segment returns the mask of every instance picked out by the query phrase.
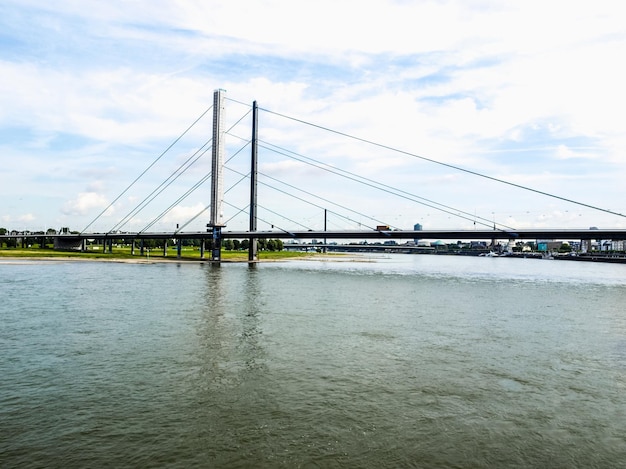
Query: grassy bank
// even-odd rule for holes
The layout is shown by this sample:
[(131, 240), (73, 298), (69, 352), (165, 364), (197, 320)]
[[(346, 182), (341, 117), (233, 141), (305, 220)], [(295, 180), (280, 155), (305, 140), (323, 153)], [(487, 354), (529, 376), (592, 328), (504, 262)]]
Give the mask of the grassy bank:
[[(133, 256), (129, 247), (113, 248), (112, 253), (105, 253), (97, 251), (78, 252), (74, 251), (58, 251), (51, 249), (27, 248), (23, 249), (17, 248), (8, 248), (0, 249), (0, 258), (34, 258), (65, 259), (69, 258), (76, 259), (102, 259), (137, 260), (141, 259), (166, 260), (178, 260), (176, 249), (168, 249), (168, 256), (163, 256), (163, 249), (151, 250), (140, 257), (138, 248)], [(258, 260), (276, 260), (315, 256), (317, 253), (312, 253), (285, 251), (260, 251)], [(222, 261), (232, 261), (243, 262), (248, 260), (248, 251), (232, 251), (222, 250)], [(184, 248), (181, 252), (181, 260), (201, 260), (199, 250), (192, 248)], [(205, 252), (205, 260), (210, 260), (210, 252)]]

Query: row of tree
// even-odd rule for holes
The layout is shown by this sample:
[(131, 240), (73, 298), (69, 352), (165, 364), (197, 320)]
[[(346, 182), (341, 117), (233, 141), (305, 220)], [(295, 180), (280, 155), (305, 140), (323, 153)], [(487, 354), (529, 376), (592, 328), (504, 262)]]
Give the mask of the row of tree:
[[(257, 246), (259, 251), (281, 251), (284, 247), (282, 240), (278, 239), (257, 239)], [(249, 240), (225, 239), (222, 243), (223, 249), (233, 251), (245, 251), (249, 249)], [(46, 237), (62, 233), (73, 234), (77, 234), (76, 232), (72, 232), (67, 228), (63, 228), (58, 232), (53, 229), (49, 229), (45, 232), (29, 232), (28, 234), (42, 235), (45, 240), (44, 245), (53, 245), (53, 238)], [(160, 239), (142, 239), (144, 247), (149, 249), (162, 248), (164, 240)], [(20, 237), (17, 233), (15, 238), (11, 238), (5, 239), (0, 242), (0, 247), (13, 248), (18, 247)], [(199, 247), (201, 242), (199, 239), (182, 239), (183, 246), (190, 246)], [(113, 244), (120, 245), (130, 244), (132, 240), (125, 238), (113, 239)], [(13, 234), (5, 228), (0, 228), (0, 235)], [(212, 240), (208, 239), (205, 245), (206, 249), (212, 249)], [(94, 244), (101, 244), (103, 241), (99, 241)], [(139, 245), (140, 241), (134, 241)], [(172, 243), (169, 239), (167, 243)]]
[(44, 248), (47, 244), (52, 244), (54, 239), (45, 237), (48, 234), (56, 234), (56, 230), (48, 229), (46, 232), (42, 231), (35, 231), (33, 232), (29, 231), (23, 232), (11, 231), (5, 228), (0, 227), (0, 235), (11, 235), (15, 234), (16, 238), (10, 238), (4, 239), (0, 241), (0, 247), (15, 248), (19, 246), (22, 242), (19, 234), (41, 235), (38, 241), (32, 240), (38, 247), (43, 238), (43, 244)]
[[(278, 239), (257, 239), (257, 247), (259, 251), (282, 251), (284, 247), (282, 240)], [(247, 239), (242, 240), (234, 239), (226, 239), (222, 241), (223, 249), (231, 251), (247, 251), (249, 248), (249, 240)], [(143, 246), (150, 249), (161, 248), (163, 247), (163, 239), (143, 239)], [(182, 239), (182, 246), (190, 246), (199, 247), (201, 242), (199, 239)], [(210, 250), (213, 246), (213, 243), (211, 239), (207, 239), (205, 245), (206, 249)], [(125, 244), (131, 240), (113, 240), (114, 244)]]
[[(42, 236), (43, 242), (43, 247), (54, 244), (53, 238), (48, 236), (60, 234), (76, 234), (79, 232), (71, 232), (66, 226), (57, 231), (56, 229), (50, 228), (45, 231), (23, 231), (19, 232), (15, 230), (9, 230), (3, 227), (0, 227), (0, 235), (15, 235), (15, 238), (9, 238), (4, 240), (0, 243), (0, 247), (17, 247), (21, 238), (20, 235), (24, 234)], [(33, 243), (39, 246), (40, 241)]]
[[(279, 239), (257, 239), (257, 246), (258, 250), (263, 251), (282, 251), (284, 247), (283, 241)], [(241, 241), (236, 239), (233, 240), (229, 239), (225, 239), (222, 244), (224, 249), (229, 250), (244, 250), (244, 251), (249, 249), (249, 240), (245, 239)]]

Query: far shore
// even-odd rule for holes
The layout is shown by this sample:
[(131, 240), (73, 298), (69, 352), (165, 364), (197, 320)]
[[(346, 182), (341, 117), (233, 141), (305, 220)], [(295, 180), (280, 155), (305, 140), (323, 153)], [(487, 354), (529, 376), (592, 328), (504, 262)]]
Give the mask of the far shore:
[(284, 253), (280, 256), (266, 256), (254, 261), (248, 261), (247, 256), (225, 256), (219, 261), (215, 261), (209, 258), (190, 257), (136, 256), (118, 256), (114, 254), (108, 255), (84, 255), (84, 253), (59, 253), (54, 251), (29, 255), (22, 250), (19, 255), (11, 255), (11, 251), (0, 250), (0, 264), (24, 264), (36, 262), (55, 263), (78, 262), (105, 262), (136, 264), (179, 263), (253, 263), (289, 261), (295, 260), (318, 261), (350, 261), (354, 262), (371, 260), (360, 255), (336, 253), (331, 254), (325, 253)]

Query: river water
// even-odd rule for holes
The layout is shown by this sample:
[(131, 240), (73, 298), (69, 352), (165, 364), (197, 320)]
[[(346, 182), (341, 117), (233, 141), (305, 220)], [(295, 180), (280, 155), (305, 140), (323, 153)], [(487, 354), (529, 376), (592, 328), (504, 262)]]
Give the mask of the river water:
[(136, 264), (92, 262), (4, 261), (0, 263), (0, 467), (283, 467), (294, 468), (499, 467), (624, 467), (626, 460), (626, 265), (520, 259), (411, 255), (394, 255), (385, 257), (365, 256), (356, 261), (287, 261), (253, 265), (184, 263)]

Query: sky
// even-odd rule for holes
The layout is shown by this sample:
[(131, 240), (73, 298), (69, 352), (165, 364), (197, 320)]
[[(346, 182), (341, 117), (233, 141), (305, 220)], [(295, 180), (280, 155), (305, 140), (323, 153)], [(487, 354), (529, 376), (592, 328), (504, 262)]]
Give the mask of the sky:
[(210, 183), (198, 184), (211, 171), (210, 150), (161, 191), (159, 186), (211, 139), (213, 93), (225, 89), (224, 220), (229, 231), (248, 228), (251, 107), (254, 100), (259, 105), (259, 229), (360, 229), (383, 223), (404, 230), (419, 222), (426, 229), (473, 229), (493, 225), (517, 228), (626, 228), (626, 118), (626, 66), (626, 11), (619, 1), (365, 0), (128, 0), (90, 1), (4, 0), (0, 5), (0, 228), (35, 231), (65, 227), (78, 231), (170, 231), (178, 224), (188, 231), (203, 230), (209, 219)]

